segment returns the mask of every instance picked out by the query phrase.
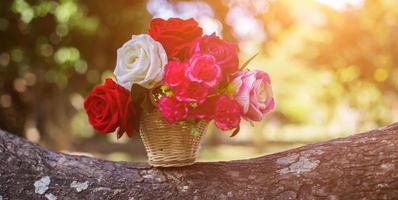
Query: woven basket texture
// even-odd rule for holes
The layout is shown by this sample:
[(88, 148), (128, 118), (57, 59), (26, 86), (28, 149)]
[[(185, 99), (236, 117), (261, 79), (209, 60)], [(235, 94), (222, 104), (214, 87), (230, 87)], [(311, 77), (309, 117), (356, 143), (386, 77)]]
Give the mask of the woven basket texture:
[(154, 111), (143, 115), (140, 123), (140, 134), (146, 149), (148, 157), (148, 161), (150, 165), (158, 167), (174, 167), (192, 165), (196, 160), (200, 147), (203, 136), (207, 129), (208, 122), (202, 121), (197, 124), (197, 128), (199, 133), (195, 136), (192, 135), (190, 129), (187, 127), (178, 123), (169, 124), (158, 110)]

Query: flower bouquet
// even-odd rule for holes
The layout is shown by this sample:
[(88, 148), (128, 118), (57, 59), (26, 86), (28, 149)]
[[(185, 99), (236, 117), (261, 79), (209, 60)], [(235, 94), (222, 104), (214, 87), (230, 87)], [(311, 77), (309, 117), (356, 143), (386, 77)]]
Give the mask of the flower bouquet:
[(209, 122), (214, 120), (216, 127), (222, 131), (233, 130), (232, 137), (239, 132), (239, 125), (242, 119), (252, 122), (261, 120), (275, 106), (268, 74), (262, 71), (245, 69), (248, 62), (239, 67), (238, 52), (236, 44), (224, 40), (215, 35), (203, 35), (202, 30), (194, 19), (171, 18), (167, 20), (156, 18), (151, 21), (148, 34), (134, 35), (117, 52), (117, 62), (114, 72), (116, 82), (108, 78), (103, 85), (95, 87), (85, 99), (84, 106), (87, 112), (90, 124), (100, 133), (105, 134), (116, 132), (118, 139), (125, 133), (131, 137), (135, 131), (140, 133), (148, 154), (149, 164), (162, 167), (190, 165), (194, 163), (199, 149), (201, 140)]

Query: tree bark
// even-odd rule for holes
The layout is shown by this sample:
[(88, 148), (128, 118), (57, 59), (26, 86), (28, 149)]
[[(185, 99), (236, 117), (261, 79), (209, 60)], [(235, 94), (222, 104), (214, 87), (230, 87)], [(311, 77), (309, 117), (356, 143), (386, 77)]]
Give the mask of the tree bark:
[(60, 153), (55, 153), (10, 134), (0, 131), (0, 200), (17, 199), (127, 199), (251, 199), (398, 199), (398, 123), (386, 127), (340, 139), (310, 145), (280, 153), (252, 159), (227, 162), (199, 163), (189, 167), (173, 168), (154, 168), (142, 163), (113, 162), (89, 157), (68, 155)]

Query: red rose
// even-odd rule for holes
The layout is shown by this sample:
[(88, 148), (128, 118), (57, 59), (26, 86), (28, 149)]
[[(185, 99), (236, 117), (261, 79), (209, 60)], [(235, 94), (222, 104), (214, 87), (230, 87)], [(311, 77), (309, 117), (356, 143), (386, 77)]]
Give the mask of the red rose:
[(214, 115), (215, 124), (219, 129), (224, 131), (233, 129), (238, 127), (241, 119), (242, 109), (238, 102), (235, 101), (226, 96), (220, 96), (217, 101), (215, 111), (215, 117)]
[(199, 27), (197, 22), (192, 18), (185, 20), (178, 18), (170, 18), (167, 20), (156, 18), (151, 21), (150, 25), (149, 34), (153, 39), (161, 43), (166, 51), (170, 60), (172, 58), (177, 58), (182, 60), (191, 47), (194, 40), (195, 40), (202, 35), (202, 28)]
[(162, 96), (159, 101), (158, 103), (158, 107), (160, 111), (169, 123), (172, 123), (186, 119), (186, 118), (188, 114), (188, 108), (186, 104), (182, 102), (177, 101), (176, 99), (172, 97)]
[(198, 39), (192, 47), (188, 55), (189, 57), (193, 55), (198, 53), (207, 54), (213, 55), (216, 59), (217, 64), (221, 67), (222, 72), (225, 77), (239, 70), (239, 65), (238, 52), (236, 44), (221, 39), (214, 34), (210, 35), (206, 35)]
[(186, 71), (185, 75), (190, 81), (195, 82), (202, 84), (204, 84), (210, 88), (214, 88), (218, 83), (221, 77), (221, 70), (214, 57), (214, 56), (207, 54), (194, 54), (190, 59), (187, 65)]
[(135, 112), (131, 99), (129, 91), (122, 87), (118, 85), (111, 79), (106, 79), (105, 84), (103, 85), (94, 87), (94, 88), (86, 98), (84, 102), (84, 107), (88, 115), (89, 123), (99, 132), (103, 134), (107, 134), (115, 131), (118, 126), (119, 128), (117, 133), (118, 139), (122, 136), (125, 131), (130, 138), (133, 134), (133, 120)]

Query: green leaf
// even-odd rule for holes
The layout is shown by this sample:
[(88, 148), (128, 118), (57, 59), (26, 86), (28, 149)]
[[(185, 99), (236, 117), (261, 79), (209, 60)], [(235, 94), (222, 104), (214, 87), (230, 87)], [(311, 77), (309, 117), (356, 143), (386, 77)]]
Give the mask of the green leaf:
[(250, 62), (259, 54), (259, 52), (257, 53), (250, 58), (244, 63), (240, 69), (241, 70), (245, 69)]
[(226, 91), (226, 92), (228, 95), (236, 93), (235, 92), (236, 88), (234, 84), (230, 83), (231, 84), (228, 84)]
[(135, 105), (139, 105), (148, 94), (149, 90), (145, 88), (138, 84), (133, 84), (131, 88), (131, 93), (130, 93), (132, 100), (134, 104)]
[(192, 102), (188, 105), (190, 105), (190, 107), (194, 108), (198, 107), (198, 104), (196, 102)]
[(145, 112), (149, 112), (153, 111), (155, 107), (152, 102), (149, 96), (147, 95), (146, 95), (140, 105), (141, 109)]
[(186, 126), (186, 125), (185, 121), (178, 121), (177, 123), (182, 126)]
[(234, 137), (235, 136), (239, 133), (240, 129), (240, 128), (239, 124), (238, 126), (233, 132), (230, 137)]
[(135, 134), (139, 134), (140, 124), (140, 122), (142, 114), (142, 109), (138, 108), (136, 108), (136, 115), (133, 121), (133, 126), (135, 133)]
[(191, 134), (195, 137), (199, 136), (200, 134), (199, 130), (195, 127), (192, 127), (191, 130)]
[(148, 99), (149, 91), (149, 90), (137, 84), (133, 84), (130, 93), (133, 105), (136, 110), (136, 117), (135, 117), (133, 122), (134, 126), (134, 131), (135, 129), (136, 133), (139, 133), (140, 124), (140, 120), (142, 115), (144, 111), (147, 111), (151, 109), (150, 106), (149, 104), (148, 106), (148, 100), (150, 101), (149, 97)]
[(168, 86), (164, 85), (163, 84), (160, 88), (163, 93), (167, 93), (165, 92), (169, 91), (170, 88)]
[(166, 91), (165, 94), (167, 97), (172, 97), (173, 96), (173, 92), (171, 91)]

